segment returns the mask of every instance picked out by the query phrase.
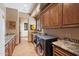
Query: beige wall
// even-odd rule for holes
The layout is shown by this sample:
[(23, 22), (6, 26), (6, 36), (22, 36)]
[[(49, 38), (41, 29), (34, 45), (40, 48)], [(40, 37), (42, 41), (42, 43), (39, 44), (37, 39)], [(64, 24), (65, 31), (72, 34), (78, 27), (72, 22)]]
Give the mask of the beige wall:
[(51, 35), (53, 35), (63, 38), (63, 37), (67, 37), (75, 39), (78, 39), (79, 41), (79, 28), (66, 28), (62, 29), (45, 29), (45, 32)]

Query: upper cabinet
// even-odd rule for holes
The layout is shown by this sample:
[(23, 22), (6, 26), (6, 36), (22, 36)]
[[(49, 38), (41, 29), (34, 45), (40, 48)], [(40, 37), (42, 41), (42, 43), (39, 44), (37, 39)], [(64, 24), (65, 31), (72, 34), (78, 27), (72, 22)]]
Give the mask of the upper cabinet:
[(56, 28), (61, 26), (62, 12), (61, 14), (62, 10), (62, 4), (55, 4), (51, 6), (50, 9), (50, 16), (49, 14), (50, 18), (49, 21), (50, 19), (50, 24), (51, 28)]
[(43, 22), (43, 17), (44, 19), (43, 14), (41, 14), (39, 18), (40, 18), (40, 22), (42, 27), (44, 27)]
[(18, 10), (16, 9), (6, 7), (6, 20), (11, 20), (16, 21), (17, 17), (17, 14)]
[(57, 4), (50, 4), (42, 11), (41, 12), (41, 16), (43, 16), (42, 20), (41, 20), (43, 23), (42, 22), (43, 28), (59, 28), (63, 27), (61, 28), (68, 27), (78, 27), (79, 25), (79, 4), (77, 3), (65, 3), (61, 4), (63, 3), (59, 3)]
[(6, 7), (6, 32), (9, 33), (11, 29), (14, 33), (16, 29), (16, 24), (18, 17), (18, 10), (16, 9), (14, 9)]
[(79, 4), (75, 3), (64, 3), (63, 6), (63, 25), (67, 27), (78, 26), (79, 26)]
[(48, 27), (50, 27), (50, 23), (48, 22), (50, 22), (49, 15), (49, 10), (46, 10), (43, 15), (44, 19), (43, 17), (43, 24), (44, 22), (43, 26), (47, 28)]
[(43, 22), (42, 25), (43, 23), (43, 28), (57, 28), (61, 26), (62, 12), (61, 14), (62, 10), (62, 4), (51, 4), (47, 7), (46, 8), (41, 15), (42, 17), (43, 15), (43, 17), (41, 21)]

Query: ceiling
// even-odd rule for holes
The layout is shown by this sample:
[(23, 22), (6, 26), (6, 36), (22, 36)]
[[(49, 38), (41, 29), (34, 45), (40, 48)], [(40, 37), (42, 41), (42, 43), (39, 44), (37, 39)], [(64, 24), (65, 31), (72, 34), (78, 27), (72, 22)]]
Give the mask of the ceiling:
[(7, 7), (17, 9), (21, 12), (27, 13), (31, 13), (36, 4), (37, 3), (6, 3), (4, 4), (6, 8)]

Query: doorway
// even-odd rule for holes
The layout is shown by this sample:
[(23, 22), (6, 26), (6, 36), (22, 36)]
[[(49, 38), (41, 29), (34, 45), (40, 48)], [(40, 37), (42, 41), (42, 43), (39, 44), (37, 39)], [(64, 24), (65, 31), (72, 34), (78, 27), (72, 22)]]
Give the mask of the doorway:
[(20, 27), (20, 42), (23, 40), (28, 40), (28, 20), (26, 16), (26, 14), (22, 13), (20, 13), (20, 18), (19, 16), (20, 25), (19, 23)]

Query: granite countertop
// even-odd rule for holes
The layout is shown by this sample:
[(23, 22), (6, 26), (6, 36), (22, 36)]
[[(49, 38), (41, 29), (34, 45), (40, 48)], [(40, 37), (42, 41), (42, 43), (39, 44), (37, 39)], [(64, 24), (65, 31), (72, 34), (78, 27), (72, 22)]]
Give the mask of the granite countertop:
[(51, 35), (47, 35), (39, 33), (32, 33), (32, 34), (37, 36), (42, 39), (48, 40), (49, 39), (58, 38), (56, 37)]
[(12, 35), (6, 35), (5, 38), (5, 45), (16, 35), (14, 34)]
[(79, 56), (79, 44), (68, 41), (64, 40), (59, 40), (54, 42), (53, 43), (53, 44), (61, 48), (71, 52), (71, 53), (75, 54)]

